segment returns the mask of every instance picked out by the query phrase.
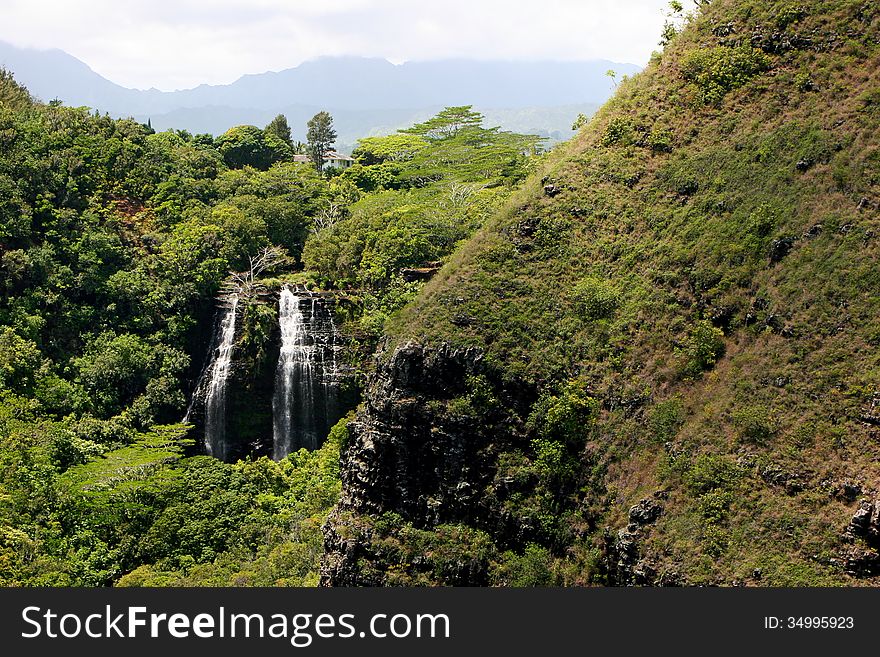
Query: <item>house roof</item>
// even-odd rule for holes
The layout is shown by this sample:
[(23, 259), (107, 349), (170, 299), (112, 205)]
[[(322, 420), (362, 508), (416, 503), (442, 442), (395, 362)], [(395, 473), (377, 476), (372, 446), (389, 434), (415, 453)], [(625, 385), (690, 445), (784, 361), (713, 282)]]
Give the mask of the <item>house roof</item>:
[[(325, 160), (329, 160), (348, 161), (353, 162), (354, 160), (349, 156), (341, 154), (335, 151), (329, 151), (324, 154)], [(309, 155), (297, 154), (293, 156), (293, 161), (299, 163), (305, 163), (310, 161)]]

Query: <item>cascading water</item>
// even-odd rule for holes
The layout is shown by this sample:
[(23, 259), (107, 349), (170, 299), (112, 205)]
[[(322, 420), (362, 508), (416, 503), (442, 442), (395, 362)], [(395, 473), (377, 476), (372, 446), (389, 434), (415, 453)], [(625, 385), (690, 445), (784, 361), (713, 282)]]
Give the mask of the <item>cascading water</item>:
[(206, 453), (224, 461), (227, 453), (226, 432), (226, 405), (227, 393), (226, 384), (230, 373), (235, 340), (236, 314), (239, 298), (238, 294), (232, 294), (226, 300), (226, 308), (219, 326), (219, 338), (214, 358), (204, 375), (208, 380), (205, 396), (205, 413), (204, 432)]
[(273, 457), (278, 461), (299, 448), (317, 449), (331, 427), (339, 418), (337, 351), (336, 331), (331, 313), (316, 295), (296, 292), (284, 287), (279, 297), (279, 321), (281, 333), (281, 348), (276, 374), (273, 401)]

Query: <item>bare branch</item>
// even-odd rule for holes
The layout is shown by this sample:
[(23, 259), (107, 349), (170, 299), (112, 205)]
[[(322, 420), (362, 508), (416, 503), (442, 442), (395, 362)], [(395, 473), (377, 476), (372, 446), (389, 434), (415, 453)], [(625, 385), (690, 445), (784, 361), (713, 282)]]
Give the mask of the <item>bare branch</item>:
[(233, 272), (227, 285), (234, 285), (239, 293), (245, 296), (249, 296), (253, 294), (257, 285), (257, 280), (262, 273), (286, 261), (287, 257), (282, 249), (276, 246), (267, 246), (255, 255), (250, 257), (248, 270), (244, 272)]
[(335, 225), (343, 218), (344, 212), (344, 205), (336, 202), (331, 202), (326, 208), (322, 209), (320, 213), (314, 217), (313, 222), (312, 233), (317, 234), (323, 230), (331, 228)]

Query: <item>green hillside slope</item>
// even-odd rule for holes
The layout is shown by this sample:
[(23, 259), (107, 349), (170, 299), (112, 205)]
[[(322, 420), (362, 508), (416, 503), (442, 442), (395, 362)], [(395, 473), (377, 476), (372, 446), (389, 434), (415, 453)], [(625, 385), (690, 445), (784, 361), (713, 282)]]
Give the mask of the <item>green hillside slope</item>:
[(701, 9), (641, 74), (622, 83), (616, 95), (495, 219), (464, 247), (397, 319), (343, 456), (343, 499), (325, 529), (325, 584), (586, 584), (590, 583), (807, 585), (869, 582), (879, 573), (880, 487), (880, 215), (880, 8), (862, 1), (830, 0), (799, 4), (717, 0)]

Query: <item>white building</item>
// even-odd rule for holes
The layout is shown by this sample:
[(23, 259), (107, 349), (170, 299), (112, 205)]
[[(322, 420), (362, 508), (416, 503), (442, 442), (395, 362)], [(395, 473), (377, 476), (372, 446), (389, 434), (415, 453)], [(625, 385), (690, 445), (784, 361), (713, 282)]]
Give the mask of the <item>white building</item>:
[(354, 162), (353, 158), (339, 153), (335, 151), (328, 151), (324, 156), (325, 160), (324, 169), (332, 167), (342, 169), (350, 167)]
[[(335, 151), (329, 151), (324, 154), (325, 161), (323, 167), (325, 169), (334, 168), (345, 169), (351, 166), (354, 162), (353, 158), (339, 153)], [(296, 163), (311, 163), (310, 158), (306, 155), (294, 155), (293, 161)]]

